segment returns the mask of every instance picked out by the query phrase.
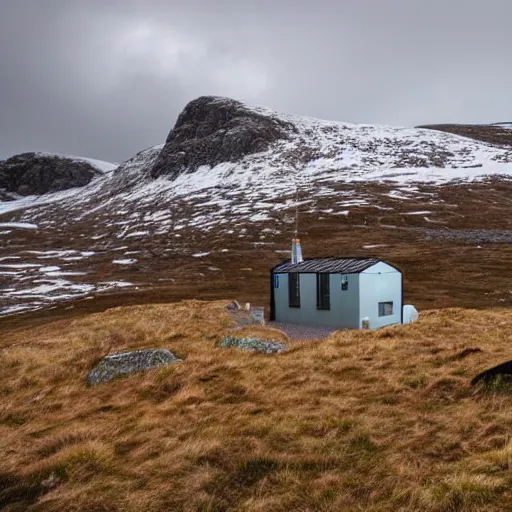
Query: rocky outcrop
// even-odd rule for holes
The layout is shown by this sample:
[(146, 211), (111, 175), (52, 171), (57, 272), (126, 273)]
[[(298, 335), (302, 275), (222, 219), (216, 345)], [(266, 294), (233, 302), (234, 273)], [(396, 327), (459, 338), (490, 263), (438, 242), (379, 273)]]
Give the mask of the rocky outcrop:
[(92, 179), (102, 173), (89, 162), (62, 156), (34, 153), (23, 153), (0, 162), (0, 200), (13, 199), (17, 196), (39, 195), (87, 185)]
[(272, 143), (280, 139), (287, 139), (290, 132), (296, 130), (293, 124), (249, 108), (241, 102), (226, 98), (205, 96), (190, 102), (179, 116), (173, 129), (169, 134), (165, 144), (151, 172), (153, 178), (168, 174), (173, 179), (183, 172), (196, 170), (201, 165), (214, 166), (222, 162), (237, 162), (245, 156), (267, 150)]
[(175, 363), (181, 360), (168, 350), (164, 349), (148, 349), (109, 355), (102, 358), (94, 369), (88, 374), (88, 383), (92, 385), (110, 381), (118, 377)]

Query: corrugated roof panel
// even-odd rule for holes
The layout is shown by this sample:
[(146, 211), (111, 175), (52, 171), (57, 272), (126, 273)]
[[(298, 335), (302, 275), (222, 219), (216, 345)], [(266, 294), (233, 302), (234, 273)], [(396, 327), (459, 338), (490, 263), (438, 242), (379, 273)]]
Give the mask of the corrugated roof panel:
[(283, 263), (274, 268), (274, 273), (287, 273), (294, 272), (307, 273), (309, 272), (314, 273), (318, 272), (333, 273), (359, 273), (367, 269), (382, 260), (374, 258), (321, 258), (319, 259), (313, 259), (294, 264), (290, 262)]

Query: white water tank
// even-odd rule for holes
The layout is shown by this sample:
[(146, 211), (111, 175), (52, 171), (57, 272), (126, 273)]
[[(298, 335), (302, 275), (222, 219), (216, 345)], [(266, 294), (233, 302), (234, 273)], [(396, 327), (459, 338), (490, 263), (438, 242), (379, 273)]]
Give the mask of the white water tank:
[(416, 309), (413, 305), (408, 305), (408, 304), (403, 306), (403, 324), (407, 324), (412, 323), (418, 320), (419, 315), (417, 310)]

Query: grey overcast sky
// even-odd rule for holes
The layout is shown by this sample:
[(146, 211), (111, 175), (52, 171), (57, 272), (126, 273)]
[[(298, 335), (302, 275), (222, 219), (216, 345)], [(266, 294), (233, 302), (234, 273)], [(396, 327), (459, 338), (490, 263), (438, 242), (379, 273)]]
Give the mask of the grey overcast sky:
[(120, 162), (146, 147), (163, 142), (185, 104), (199, 95), (223, 95), (291, 113), (344, 121), (408, 126), (437, 122), (479, 122), (512, 121), (512, 45), (510, 35), (512, 0), (0, 0), (0, 159), (24, 151), (54, 151)]

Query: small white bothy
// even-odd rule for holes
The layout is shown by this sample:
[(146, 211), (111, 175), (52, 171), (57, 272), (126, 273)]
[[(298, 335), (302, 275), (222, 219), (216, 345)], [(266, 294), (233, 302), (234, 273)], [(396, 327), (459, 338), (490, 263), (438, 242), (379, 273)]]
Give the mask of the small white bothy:
[(279, 322), (342, 328), (367, 328), (374, 329), (387, 325), (403, 323), (403, 283), (402, 272), (394, 266), (376, 258), (323, 258), (295, 262), (291, 261), (279, 264), (271, 270), (270, 319)]

